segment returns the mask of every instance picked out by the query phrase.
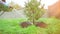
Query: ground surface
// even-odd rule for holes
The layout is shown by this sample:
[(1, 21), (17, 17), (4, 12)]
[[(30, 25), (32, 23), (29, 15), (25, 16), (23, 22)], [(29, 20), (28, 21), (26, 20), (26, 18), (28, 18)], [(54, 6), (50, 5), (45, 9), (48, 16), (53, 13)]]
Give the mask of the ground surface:
[(26, 28), (21, 28), (19, 24), (22, 22), (27, 20), (28, 19), (19, 18), (15, 19), (17, 18), (13, 19), (0, 19), (0, 34), (60, 34), (59, 32), (60, 30), (59, 31), (60, 27), (59, 28), (60, 24), (60, 20), (55, 18), (41, 18), (37, 21), (42, 21), (47, 24), (48, 24), (47, 28), (43, 28), (37, 27), (34, 25), (32, 25)]

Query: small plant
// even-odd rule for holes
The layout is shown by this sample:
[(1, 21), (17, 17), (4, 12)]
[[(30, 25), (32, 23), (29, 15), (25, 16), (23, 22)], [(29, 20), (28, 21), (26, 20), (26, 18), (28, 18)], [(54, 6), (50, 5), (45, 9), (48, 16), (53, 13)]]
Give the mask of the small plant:
[[(34, 23), (32, 24), (36, 24), (38, 19), (45, 13), (44, 5), (41, 5), (41, 0), (40, 1), (39, 3), (37, 0), (29, 0), (31, 1), (28, 0), (28, 3), (25, 3), (25, 7), (24, 12), (28, 18), (29, 22)], [(40, 7), (39, 8), (39, 6), (40, 6)]]

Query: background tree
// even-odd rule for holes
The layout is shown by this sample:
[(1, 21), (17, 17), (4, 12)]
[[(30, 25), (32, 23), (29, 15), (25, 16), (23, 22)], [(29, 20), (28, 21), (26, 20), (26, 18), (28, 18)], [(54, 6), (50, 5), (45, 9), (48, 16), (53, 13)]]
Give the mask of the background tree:
[(13, 10), (14, 9), (20, 10), (22, 7), (17, 4), (15, 4), (15, 3), (11, 1), (8, 5), (7, 7), (5, 4), (0, 4), (0, 12), (2, 12), (0, 15), (0, 16), (6, 12), (9, 12)]
[(20, 10), (22, 7), (19, 5), (11, 1), (9, 4), (9, 6), (13, 8), (14, 9)]
[(12, 8), (8, 7), (10, 6), (5, 5), (5, 0), (2, 0), (0, 3), (0, 12), (2, 12), (0, 15), (0, 16), (6, 12), (8, 12), (12, 11)]

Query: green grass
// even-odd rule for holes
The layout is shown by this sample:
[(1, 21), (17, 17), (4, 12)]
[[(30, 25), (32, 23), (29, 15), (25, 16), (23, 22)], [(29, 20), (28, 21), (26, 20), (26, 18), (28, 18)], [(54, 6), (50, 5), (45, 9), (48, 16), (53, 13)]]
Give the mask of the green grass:
[(56, 32), (56, 31), (60, 28), (56, 26), (59, 26), (56, 24), (60, 24), (60, 20), (55, 18), (41, 18), (37, 21), (42, 21), (47, 24), (48, 24), (47, 28), (43, 28), (37, 27), (34, 25), (32, 25), (26, 28), (21, 28), (19, 24), (22, 22), (28, 20), (26, 19), (20, 18), (17, 18), (13, 19), (0, 19), (0, 34), (50, 34), (48, 33), (52, 34)]

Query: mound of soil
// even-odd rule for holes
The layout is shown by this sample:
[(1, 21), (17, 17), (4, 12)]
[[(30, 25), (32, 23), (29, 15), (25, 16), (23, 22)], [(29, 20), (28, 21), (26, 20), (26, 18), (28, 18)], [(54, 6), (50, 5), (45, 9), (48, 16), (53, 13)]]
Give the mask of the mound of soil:
[(19, 25), (23, 28), (25, 28), (31, 25), (33, 25), (29, 22), (23, 22)]
[[(47, 26), (47, 24), (43, 22), (36, 22), (34, 25), (37, 27), (46, 28)], [(23, 22), (19, 25), (23, 28), (27, 28), (27, 27), (32, 25), (31, 22)]]
[(37, 22), (35, 25), (35, 26), (43, 28), (46, 28), (47, 26), (47, 24), (43, 22)]

